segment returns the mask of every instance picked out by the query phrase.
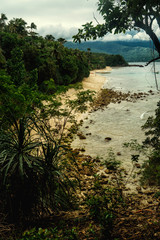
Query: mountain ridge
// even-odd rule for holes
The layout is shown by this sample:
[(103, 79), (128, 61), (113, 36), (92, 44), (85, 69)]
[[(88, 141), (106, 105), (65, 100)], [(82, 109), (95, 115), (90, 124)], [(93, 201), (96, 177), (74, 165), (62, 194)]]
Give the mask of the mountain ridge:
[(93, 52), (111, 54), (119, 54), (124, 57), (124, 59), (128, 62), (147, 62), (154, 58), (158, 57), (158, 54), (154, 49), (153, 45), (151, 41), (133, 40), (131, 41), (91, 41), (79, 43), (68, 42), (64, 44), (66, 47), (76, 49), (76, 48), (83, 51), (88, 51), (88, 49), (90, 49), (92, 53)]

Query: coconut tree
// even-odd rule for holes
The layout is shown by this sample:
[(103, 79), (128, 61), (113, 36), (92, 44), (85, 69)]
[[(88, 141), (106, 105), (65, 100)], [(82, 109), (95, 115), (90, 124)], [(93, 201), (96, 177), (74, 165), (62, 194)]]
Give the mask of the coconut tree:
[(51, 34), (47, 34), (45, 37), (46, 40), (53, 41), (55, 40), (55, 37), (52, 35)]
[(1, 13), (0, 22), (0, 31), (4, 31), (6, 24), (7, 17), (6, 16), (4, 13)]
[(22, 36), (28, 35), (27, 34), (26, 25), (28, 24), (21, 18), (13, 18), (13, 19), (9, 21), (8, 26), (8, 31), (12, 33), (16, 33)]

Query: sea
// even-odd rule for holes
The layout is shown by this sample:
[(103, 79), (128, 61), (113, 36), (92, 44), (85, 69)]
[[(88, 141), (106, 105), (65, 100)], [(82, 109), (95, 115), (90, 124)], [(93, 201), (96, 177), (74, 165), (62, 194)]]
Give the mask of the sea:
[[(107, 79), (103, 87), (103, 88), (107, 88), (119, 91), (126, 92), (130, 91), (131, 92), (146, 92), (150, 90), (157, 91), (155, 90), (160, 90), (160, 62), (151, 63), (147, 66), (145, 66), (146, 62), (133, 62), (128, 64), (130, 65), (126, 67), (113, 67), (111, 72), (107, 73), (106, 74), (106, 79)], [(140, 66), (144, 66), (145, 67), (138, 67)], [(105, 76), (105, 74), (102, 75)]]
[[(140, 92), (147, 93), (143, 99), (138, 99), (135, 101), (130, 102), (126, 101), (121, 101), (121, 103), (111, 103), (106, 107), (104, 109), (87, 113), (83, 120), (83, 124), (78, 131), (82, 132), (87, 138), (81, 141), (77, 135), (72, 143), (73, 148), (85, 149), (85, 154), (103, 159), (107, 158), (109, 150), (112, 149), (115, 154), (119, 151), (118, 161), (119, 159), (128, 172), (132, 167), (130, 151), (123, 148), (123, 143), (128, 142), (132, 139), (136, 139), (140, 144), (145, 138), (145, 134), (142, 128), (149, 116), (155, 116), (155, 109), (157, 108), (157, 104), (160, 100), (160, 91), (157, 90), (156, 81), (155, 83), (154, 65), (152, 64), (146, 67), (137, 67), (132, 65), (145, 65), (146, 63), (141, 63), (130, 63), (131, 66), (127, 67), (114, 67), (110, 72), (103, 74), (106, 78), (103, 88), (109, 88), (117, 91), (126, 92)], [(160, 89), (160, 62), (157, 62), (155, 68), (158, 89)], [(105, 141), (106, 138), (112, 140), (108, 142)]]

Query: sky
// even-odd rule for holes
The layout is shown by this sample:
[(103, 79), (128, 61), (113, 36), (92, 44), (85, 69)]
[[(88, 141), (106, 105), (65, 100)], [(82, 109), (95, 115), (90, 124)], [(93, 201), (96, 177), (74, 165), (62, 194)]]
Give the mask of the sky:
[[(36, 24), (38, 33), (43, 36), (48, 35), (46, 34), (51, 34), (57, 39), (61, 37), (65, 38), (67, 40), (71, 40), (72, 36), (78, 33), (78, 28), (81, 28), (84, 23), (92, 21), (96, 26), (96, 20), (95, 22), (94, 15), (101, 24), (102, 18), (97, 11), (97, 0), (1, 0), (0, 5), (1, 13), (3, 13), (7, 16), (8, 20), (15, 18), (21, 18), (25, 20), (29, 26), (32, 21)], [(102, 39), (106, 41), (120, 40), (124, 40), (139, 39), (145, 40), (149, 37), (142, 32), (136, 33), (127, 32), (127, 34), (120, 34), (116, 35), (112, 34), (108, 34)]]

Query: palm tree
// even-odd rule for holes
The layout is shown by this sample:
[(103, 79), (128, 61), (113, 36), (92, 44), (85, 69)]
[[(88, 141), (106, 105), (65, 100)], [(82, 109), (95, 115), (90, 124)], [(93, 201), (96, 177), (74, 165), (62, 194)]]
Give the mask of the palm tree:
[(5, 14), (1, 13), (0, 24), (0, 31), (3, 31), (4, 30), (6, 25), (5, 20), (6, 22), (7, 18)]
[(62, 44), (66, 43), (68, 41), (63, 38), (58, 38), (57, 41)]
[(46, 40), (50, 41), (54, 41), (55, 39), (55, 37), (53, 35), (49, 34), (48, 33), (45, 37)]
[(32, 31), (37, 29), (37, 26), (32, 22), (30, 26), (26, 27), (29, 29), (30, 29), (29, 35), (33, 37), (37, 35), (38, 34), (34, 31)]
[(9, 32), (14, 33), (16, 33), (22, 36), (26, 36), (27, 34), (26, 25), (28, 24), (21, 18), (13, 18), (13, 19), (9, 21), (8, 28)]
[(37, 26), (32, 22), (30, 26), (32, 32), (32, 29), (37, 29)]

